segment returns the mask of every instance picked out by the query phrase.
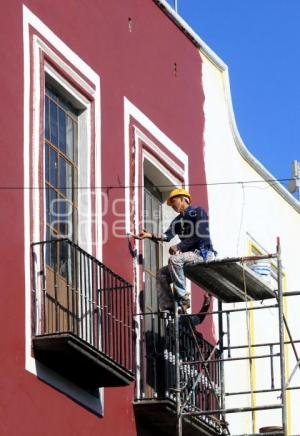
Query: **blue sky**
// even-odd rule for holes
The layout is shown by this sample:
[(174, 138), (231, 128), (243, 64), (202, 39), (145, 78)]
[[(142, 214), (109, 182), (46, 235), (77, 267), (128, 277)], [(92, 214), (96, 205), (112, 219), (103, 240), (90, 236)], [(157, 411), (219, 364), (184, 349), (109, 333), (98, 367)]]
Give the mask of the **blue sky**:
[[(300, 160), (300, 17), (300, 0), (178, 0), (178, 12), (207, 44), (219, 55), (229, 68), (232, 98), (238, 129), (247, 147), (277, 179), (287, 178), (291, 176), (291, 161), (295, 159)], [(174, 0), (168, 0), (170, 4), (174, 6)]]

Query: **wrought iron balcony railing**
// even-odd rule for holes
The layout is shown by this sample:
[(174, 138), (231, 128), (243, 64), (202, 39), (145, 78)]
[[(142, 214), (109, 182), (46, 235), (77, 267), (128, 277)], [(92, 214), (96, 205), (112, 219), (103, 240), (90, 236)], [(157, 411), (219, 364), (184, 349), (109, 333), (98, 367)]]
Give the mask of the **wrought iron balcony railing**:
[[(142, 419), (147, 420), (149, 415), (153, 421), (159, 421), (163, 428), (164, 422), (170, 431), (170, 415), (164, 412), (172, 409), (172, 403), (174, 406), (173, 415), (176, 416), (176, 396), (178, 384), (176, 380), (176, 364), (175, 321), (173, 315), (149, 314), (138, 315), (140, 328), (140, 345), (139, 349), (140, 373), (137, 379), (139, 383), (137, 387), (136, 409)], [(220, 365), (220, 354), (218, 349), (207, 342), (196, 329), (192, 317), (182, 315), (179, 319), (179, 341), (180, 381), (181, 413), (193, 416), (193, 412), (219, 409), (221, 396)], [(192, 427), (200, 429), (204, 435), (212, 435), (221, 434), (221, 417), (219, 413), (211, 415), (202, 415), (195, 417)], [(168, 404), (165, 409), (164, 404)]]
[(131, 285), (77, 245), (67, 239), (57, 239), (32, 244), (33, 268), (33, 346), (36, 357), (44, 363), (77, 383), (88, 387), (103, 386), (112, 386), (128, 384), (134, 377), (133, 314), (132, 287)]

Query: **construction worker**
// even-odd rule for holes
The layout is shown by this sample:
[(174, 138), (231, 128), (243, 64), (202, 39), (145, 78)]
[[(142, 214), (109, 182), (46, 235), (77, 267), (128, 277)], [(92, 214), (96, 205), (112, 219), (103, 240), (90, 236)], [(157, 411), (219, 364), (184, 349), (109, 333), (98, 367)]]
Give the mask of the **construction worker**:
[[(191, 204), (191, 194), (186, 190), (182, 188), (177, 188), (172, 190), (167, 201), (168, 206), (172, 207), (178, 214), (172, 222), (166, 232), (160, 235), (151, 233), (144, 229), (136, 238), (141, 239), (149, 238), (155, 241), (170, 242), (177, 234), (180, 239), (180, 243), (173, 245), (169, 248), (170, 257), (167, 266), (162, 267), (159, 271), (157, 277), (157, 285), (159, 308), (160, 311), (169, 310), (174, 310), (174, 297), (185, 312), (190, 306), (190, 297), (186, 291), (184, 271), (184, 264), (189, 263), (207, 262), (214, 260), (216, 252), (214, 251), (210, 237), (208, 221), (208, 217), (204, 209), (200, 207), (193, 207)], [(171, 284), (173, 282), (174, 294), (171, 289)]]

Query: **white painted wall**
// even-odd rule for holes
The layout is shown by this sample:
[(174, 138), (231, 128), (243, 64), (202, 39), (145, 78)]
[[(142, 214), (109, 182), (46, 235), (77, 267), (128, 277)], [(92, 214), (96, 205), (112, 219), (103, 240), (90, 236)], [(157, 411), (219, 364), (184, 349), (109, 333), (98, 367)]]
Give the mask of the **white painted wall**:
[[(282, 247), (282, 256), (286, 279), (287, 291), (300, 290), (300, 273), (299, 269), (300, 247), (300, 204), (280, 185), (267, 183), (273, 177), (246, 149), (237, 131), (231, 103), (227, 67), (220, 63), (206, 50), (202, 50), (203, 69), (202, 78), (205, 96), (204, 110), (205, 114), (205, 162), (208, 187), (210, 225), (214, 245), (220, 257), (249, 255), (249, 240), (255, 241), (268, 252), (276, 252), (276, 237), (280, 236)], [(231, 414), (227, 416), (232, 434), (258, 432), (260, 427), (271, 425), (281, 425), (281, 413), (274, 410), (267, 412), (257, 412), (254, 421), (254, 429), (251, 413)], [(279, 341), (275, 333), (278, 328), (277, 311), (266, 309), (255, 312), (251, 339), (253, 343), (261, 343)], [(226, 365), (225, 383), (227, 391), (250, 390), (249, 362), (241, 363), (235, 362)], [(300, 435), (299, 409), (300, 403), (300, 390), (293, 390), (288, 394), (288, 435)], [(270, 365), (268, 360), (258, 359), (252, 369), (252, 389), (264, 389), (270, 387)], [(294, 339), (300, 339), (299, 318), (300, 297), (289, 297), (286, 301), (286, 314)], [(231, 344), (247, 344), (246, 314), (238, 314), (231, 318)], [(227, 397), (225, 407), (239, 407), (251, 405), (251, 395)], [(277, 394), (252, 395), (252, 403), (259, 405), (265, 403), (274, 404), (278, 403)], [(289, 372), (295, 367), (295, 360), (291, 347), (286, 347)], [(300, 369), (294, 377), (291, 384), (300, 386)], [(259, 351), (264, 354), (270, 351), (266, 348)], [(229, 182), (245, 182), (233, 184), (224, 184)], [(300, 346), (296, 346), (300, 355)], [(211, 185), (219, 182), (223, 184)]]

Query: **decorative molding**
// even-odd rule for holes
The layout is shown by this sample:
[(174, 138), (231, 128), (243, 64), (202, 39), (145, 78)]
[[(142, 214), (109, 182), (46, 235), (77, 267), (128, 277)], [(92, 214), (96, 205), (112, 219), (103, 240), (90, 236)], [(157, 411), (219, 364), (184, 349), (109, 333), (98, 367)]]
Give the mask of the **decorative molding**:
[[(95, 149), (95, 156), (93, 164), (94, 182), (95, 186), (101, 186), (101, 170), (100, 103), (100, 76), (95, 72), (36, 16), (23, 4), (23, 22), (24, 86), (24, 142), (23, 146), (24, 180), (24, 187), (40, 187), (40, 177), (38, 169), (40, 164), (43, 160), (41, 156), (41, 88), (44, 82), (43, 74), (47, 72), (60, 82), (61, 86), (66, 87), (67, 81), (59, 74), (62, 72), (88, 94), (92, 96), (90, 102), (82, 96), (80, 103), (89, 106), (93, 100), (93, 115), (89, 114), (86, 121), (90, 124), (93, 116), (93, 129), (89, 142), (93, 142)], [(31, 257), (30, 252), (33, 233), (39, 241), (40, 229), (40, 212), (43, 208), (41, 197), (38, 190), (24, 189), (24, 255), (25, 291), (25, 369), (48, 383), (99, 415), (103, 415), (103, 389), (94, 395), (80, 388), (54, 372), (37, 361), (32, 354), (32, 307)], [(102, 255), (102, 240), (101, 201), (101, 194), (96, 198), (95, 209), (95, 214), (98, 218), (95, 224), (96, 240), (96, 255), (101, 261)], [(81, 95), (70, 85), (67, 90), (76, 100)], [(56, 74), (54, 68), (48, 64), (49, 59), (60, 68), (60, 72)], [(90, 177), (89, 169), (86, 177)]]

